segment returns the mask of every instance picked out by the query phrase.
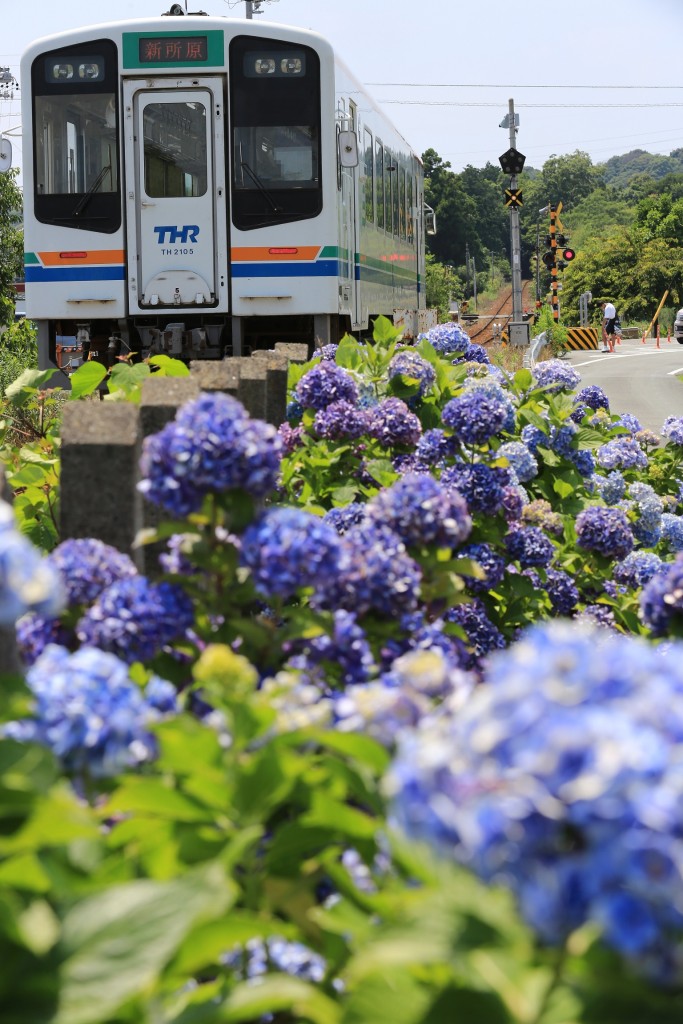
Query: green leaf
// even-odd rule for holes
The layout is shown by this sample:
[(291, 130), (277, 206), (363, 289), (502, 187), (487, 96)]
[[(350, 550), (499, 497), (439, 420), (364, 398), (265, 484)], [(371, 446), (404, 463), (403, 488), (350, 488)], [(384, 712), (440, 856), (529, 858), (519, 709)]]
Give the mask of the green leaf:
[(143, 382), (149, 378), (151, 372), (149, 366), (145, 363), (130, 364), (125, 362), (119, 362), (112, 367), (108, 383), (108, 388), (111, 394), (121, 391), (128, 397), (139, 398), (139, 393)]
[(71, 388), (70, 399), (79, 399), (94, 392), (98, 387), (107, 375), (108, 371), (104, 365), (94, 360), (88, 360), (79, 367), (70, 377)]
[(376, 835), (378, 828), (378, 820), (354, 808), (333, 799), (328, 793), (316, 792), (313, 796), (313, 800), (311, 810), (300, 818), (302, 823), (307, 826), (328, 828), (336, 832), (340, 832), (356, 840), (371, 839)]
[(533, 385), (533, 376), (530, 370), (525, 368), (519, 370), (514, 374), (513, 381), (516, 388), (521, 391), (526, 391)]
[(61, 949), (63, 954), (61, 1000), (53, 1024), (98, 1024), (111, 1021), (120, 1007), (140, 994), (152, 992), (158, 987), (162, 971), (196, 923), (222, 917), (235, 897), (231, 887), (218, 865), (212, 864), (206, 869), (189, 873), (181, 879), (166, 883), (141, 880), (114, 887), (76, 905), (64, 918)]
[(217, 1013), (216, 1022), (229, 1022), (233, 1024), (240, 1022), (252, 1022), (267, 1013), (288, 1013), (299, 1024), (339, 1024), (341, 1019), (339, 1006), (315, 987), (288, 975), (271, 974), (265, 977), (239, 984)]
[(159, 367), (159, 371), (165, 376), (174, 377), (184, 377), (190, 375), (190, 371), (186, 364), (165, 354), (161, 354), (151, 357), (148, 361), (150, 365)]
[(106, 814), (127, 813), (136, 812), (180, 822), (198, 822), (211, 820), (212, 816), (208, 809), (159, 780), (153, 779), (144, 779), (133, 776), (126, 776), (122, 781), (120, 787), (113, 795), (106, 808)]
[(20, 376), (5, 389), (5, 398), (9, 399), (14, 406), (21, 407), (58, 371), (54, 369), (44, 370), (25, 369)]

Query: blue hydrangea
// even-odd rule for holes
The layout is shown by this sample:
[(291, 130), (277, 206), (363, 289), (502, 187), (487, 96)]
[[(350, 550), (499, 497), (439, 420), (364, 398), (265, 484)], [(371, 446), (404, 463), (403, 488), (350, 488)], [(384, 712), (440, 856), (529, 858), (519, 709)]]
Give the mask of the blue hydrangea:
[(128, 665), (136, 661), (144, 662), (153, 658), (165, 647), (185, 635), (194, 623), (193, 603), (182, 588), (169, 582), (151, 583), (145, 576), (134, 576), (117, 581), (104, 590), (76, 624), (76, 635), (82, 645), (96, 647), (114, 654)]
[(321, 359), (327, 361), (335, 361), (337, 352), (339, 347), (337, 343), (328, 343), (320, 347), (317, 352)]
[(149, 729), (161, 716), (174, 713), (177, 709), (174, 687), (165, 681), (153, 676), (144, 692), (130, 679), (128, 664), (112, 654), (87, 646), (73, 653), (60, 646), (50, 644), (28, 670), (26, 681), (36, 700), (32, 719), (12, 723), (4, 728), (4, 735), (24, 741), (38, 742), (48, 747), (61, 762), (65, 770), (76, 775), (111, 776), (151, 760), (156, 756), (156, 743)]
[(314, 596), (312, 604), (327, 609), (344, 608), (362, 615), (371, 610), (391, 618), (413, 610), (417, 607), (422, 579), (420, 567), (407, 552), (403, 540), (385, 524), (373, 523), (366, 519), (350, 528), (343, 537), (347, 559), (337, 572), (328, 569), (324, 582)]
[(497, 451), (497, 455), (506, 458), (515, 473), (518, 480), (523, 483), (532, 480), (538, 473), (538, 463), (534, 455), (525, 443), (518, 441), (509, 441), (502, 444)]
[(299, 400), (293, 399), (287, 403), (286, 410), (286, 418), (289, 423), (293, 425), (297, 424), (303, 419), (304, 409)]
[(595, 552), (607, 558), (624, 559), (634, 546), (633, 534), (625, 514), (621, 509), (598, 506), (588, 506), (577, 515), (575, 522), (577, 545), (582, 549)]
[(516, 426), (516, 418), (515, 407), (510, 396), (506, 391), (501, 380), (495, 377), (489, 370), (485, 376), (465, 379), (463, 387), (463, 393), (470, 393), (474, 392), (483, 394), (498, 403), (506, 410), (506, 415), (501, 428), (502, 432), (511, 434), (515, 432)]
[(628, 491), (629, 496), (632, 500), (637, 518), (632, 524), (632, 528), (635, 539), (644, 546), (651, 547), (657, 544), (661, 535), (661, 521), (663, 510), (663, 502), (651, 486), (640, 481), (630, 484)]
[(447, 403), (442, 412), (442, 421), (462, 443), (470, 446), (484, 444), (501, 431), (508, 420), (511, 404), (506, 396), (503, 401), (483, 391), (473, 389), (464, 391)]
[(358, 732), (372, 737), (387, 747), (392, 747), (403, 729), (415, 727), (423, 716), (427, 715), (432, 708), (431, 702), (423, 695), (411, 689), (387, 685), (380, 679), (374, 682), (350, 687), (334, 698), (334, 727), (340, 732)]
[(547, 568), (545, 574), (546, 578), (544, 586), (556, 615), (567, 616), (573, 612), (579, 601), (580, 596), (579, 591), (572, 578), (562, 570)]
[(262, 421), (250, 419), (244, 407), (235, 399), (223, 393), (202, 393), (198, 398), (187, 403), (181, 408), (173, 421), (165, 426), (162, 431), (144, 439), (139, 489), (148, 499), (176, 516), (185, 516), (199, 509), (207, 494), (243, 489), (255, 497), (264, 497), (275, 489), (279, 476), (282, 442), (275, 427)]
[(421, 423), (418, 418), (400, 398), (390, 397), (381, 400), (371, 411), (370, 434), (379, 441), (380, 445), (385, 448), (399, 447), (414, 447), (418, 442), (422, 433)]
[(436, 379), (436, 373), (434, 367), (414, 350), (403, 349), (393, 356), (389, 363), (387, 374), (390, 380), (397, 377), (406, 378), (408, 382), (415, 382), (419, 384), (418, 392), (420, 396), (425, 396), (434, 386)]
[(505, 885), (515, 893), (523, 916), (545, 942), (562, 944), (575, 929), (588, 922), (601, 926), (604, 939), (643, 973), (662, 981), (680, 983), (683, 923), (683, 889), (680, 872), (680, 769), (675, 752), (683, 734), (683, 647), (679, 642), (664, 652), (641, 640), (574, 623), (553, 622), (532, 628), (521, 641), (487, 659), (484, 681), (454, 715), (431, 716), (398, 737), (398, 752), (387, 780), (394, 822), (415, 838), (425, 840), (472, 869), (488, 883)]
[(443, 355), (451, 354), (457, 352), (461, 353), (466, 351), (470, 343), (469, 337), (460, 325), (453, 323), (446, 323), (437, 326), (429, 330), (427, 337), (428, 341), (437, 352)]
[(348, 401), (342, 399), (331, 403), (316, 413), (313, 426), (314, 431), (321, 437), (328, 440), (357, 439), (369, 432), (371, 416), (367, 410), (358, 408)]
[(547, 433), (537, 426), (530, 424), (526, 424), (522, 429), (520, 435), (521, 440), (529, 449), (534, 455), (539, 447), (550, 447), (550, 427)]
[(458, 446), (457, 440), (440, 428), (433, 428), (424, 432), (417, 443), (415, 454), (418, 463), (428, 468), (444, 465), (447, 460), (456, 457)]
[(674, 626), (680, 633), (683, 622), (683, 553), (679, 553), (674, 561), (668, 564), (663, 571), (656, 573), (643, 588), (640, 599), (640, 612), (642, 620), (649, 628), (654, 636), (665, 636), (675, 631)]
[(499, 586), (505, 576), (506, 560), (489, 543), (480, 542), (466, 545), (458, 551), (458, 557), (470, 559), (476, 563), (484, 573), (484, 578), (480, 579), (466, 573), (461, 570), (461, 574), (466, 581), (469, 589), (475, 594), (495, 591)]
[(317, 410), (324, 409), (333, 402), (344, 400), (354, 405), (358, 404), (359, 394), (358, 386), (352, 375), (345, 369), (330, 361), (322, 361), (306, 372), (299, 380), (296, 386), (295, 393), (297, 399), (304, 408), (311, 408)]
[(572, 420), (567, 420), (559, 427), (552, 426), (550, 437), (550, 447), (558, 454), (564, 457), (569, 458), (575, 450), (574, 444), (578, 430), (577, 426)]
[(296, 640), (291, 643), (291, 652), (285, 668), (298, 670), (310, 682), (320, 686), (321, 691), (327, 691), (335, 682), (344, 687), (366, 683), (376, 671), (375, 660), (364, 629), (358, 624), (356, 614), (338, 608), (334, 613), (330, 632)]
[(653, 552), (633, 551), (622, 560), (615, 564), (613, 568), (613, 577), (616, 582), (632, 588), (638, 588), (644, 585), (657, 573), (662, 571), (664, 564), (659, 556)]
[(598, 492), (606, 504), (611, 506), (616, 505), (623, 499), (626, 493), (626, 480), (620, 471), (616, 470), (612, 470), (607, 476), (595, 475), (594, 479)]
[(16, 627), (16, 644), (23, 665), (28, 667), (33, 664), (48, 645), (54, 644), (69, 648), (77, 647), (77, 642), (74, 629), (63, 622), (61, 618), (45, 617), (32, 613), (28, 613), (17, 620)]
[(137, 568), (130, 557), (98, 539), (90, 538), (68, 539), (59, 544), (47, 557), (48, 562), (58, 571), (65, 587), (68, 607), (92, 603), (103, 590), (118, 580), (137, 575)]
[(468, 536), (473, 526), (466, 502), (459, 493), (426, 474), (408, 473), (390, 487), (380, 491), (367, 505), (367, 514), (370, 520), (386, 524), (409, 545), (434, 545), (453, 548), (459, 546)]
[(661, 430), (661, 435), (669, 440), (672, 444), (676, 445), (683, 446), (683, 417), (668, 416), (665, 420)]
[[(289, 940), (280, 936), (272, 936), (265, 939), (255, 938), (250, 940), (242, 946), (236, 947), (221, 957), (222, 966), (233, 974), (238, 980), (252, 980), (260, 978), (272, 972), (284, 973), (319, 985), (324, 979), (327, 972), (327, 962), (319, 955), (301, 943)], [(273, 1016), (269, 1015), (262, 1020), (273, 1020)]]
[(57, 571), (30, 541), (16, 528), (13, 510), (7, 503), (0, 501), (0, 626), (14, 624), (18, 618), (32, 610), (41, 617), (51, 617), (59, 614), (64, 605), (65, 596), (64, 589)]
[(246, 530), (242, 538), (240, 563), (251, 570), (256, 589), (267, 598), (288, 599), (302, 588), (319, 587), (330, 574), (335, 575), (341, 571), (345, 555), (341, 539), (334, 527), (317, 516), (299, 509), (284, 507), (272, 507), (265, 510)]
[(548, 393), (554, 394), (565, 390), (572, 391), (577, 387), (581, 379), (579, 372), (572, 366), (559, 359), (552, 359), (539, 362), (533, 367), (532, 374), (537, 387), (546, 389)]
[(668, 512), (663, 512), (661, 519), (661, 538), (670, 551), (683, 551), (683, 516), (673, 514)]
[(537, 566), (548, 566), (552, 560), (555, 552), (554, 546), (538, 526), (517, 526), (509, 531), (504, 538), (505, 547), (510, 558), (518, 562), (522, 568)]
[(628, 431), (632, 435), (639, 433), (643, 429), (642, 425), (635, 415), (629, 413), (625, 413), (620, 415), (613, 425), (615, 427), (620, 427)]
[(344, 534), (353, 526), (363, 521), (366, 517), (366, 504), (355, 502), (344, 506), (335, 507), (326, 512), (323, 517), (323, 521), (330, 524), (340, 535)]
[(580, 449), (569, 452), (569, 458), (583, 478), (589, 479), (593, 477), (596, 467), (595, 459), (591, 450), (587, 449)]
[(490, 619), (483, 601), (476, 597), (473, 601), (460, 604), (448, 610), (444, 616), (445, 620), (456, 624), (465, 632), (468, 656), (465, 660), (463, 667), (467, 669), (479, 669), (485, 659), (492, 651), (505, 648), (507, 643), (503, 635)]
[(598, 448), (596, 454), (597, 463), (603, 468), (608, 470), (619, 469), (645, 469), (648, 465), (648, 457), (634, 438), (630, 436), (614, 438)]
[(453, 487), (463, 495), (471, 512), (476, 512), (491, 516), (502, 509), (504, 498), (504, 489), (509, 481), (508, 471), (500, 467), (490, 467), (482, 463), (460, 464), (448, 467), (442, 473), (441, 480), (446, 486)]
[(609, 412), (610, 408), (608, 397), (602, 388), (597, 385), (590, 385), (581, 389), (578, 393), (575, 400), (576, 403), (583, 403), (591, 409), (595, 411), (601, 408)]
[(480, 365), (484, 364), (486, 365), (490, 364), (490, 359), (488, 353), (484, 347), (475, 343), (469, 342), (462, 351), (458, 358), (451, 360), (454, 365), (465, 363), (476, 364)]
[[(525, 488), (520, 484), (516, 482), (509, 482), (503, 489), (502, 509), (507, 522), (512, 523), (518, 522), (522, 516), (524, 507), (529, 502), (529, 495)], [(514, 470), (510, 472), (514, 475)]]

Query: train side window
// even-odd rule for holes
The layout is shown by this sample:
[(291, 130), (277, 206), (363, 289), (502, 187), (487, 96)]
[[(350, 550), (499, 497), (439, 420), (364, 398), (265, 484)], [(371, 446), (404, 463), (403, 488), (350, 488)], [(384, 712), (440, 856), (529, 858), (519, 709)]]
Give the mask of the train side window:
[(366, 223), (374, 223), (374, 205), (373, 201), (374, 193), (374, 174), (373, 151), (373, 137), (371, 132), (366, 127), (364, 130), (364, 181), (363, 185), (364, 193), (364, 214)]
[(383, 229), (385, 225), (385, 207), (384, 184), (384, 149), (381, 141), (378, 138), (375, 143), (375, 167), (376, 201), (377, 226)]
[(406, 240), (406, 172), (404, 167), (399, 167), (399, 234), (401, 239)]
[(48, 52), (35, 59), (32, 68), (35, 203), (35, 215), (38, 221), (108, 233), (118, 231), (122, 217), (119, 166), (118, 121), (118, 50), (111, 40), (98, 40)]
[(385, 208), (385, 229), (389, 235), (393, 233), (392, 219), (393, 215), (392, 180), (392, 163), (390, 151), (385, 148), (384, 153), (384, 186)]
[(406, 211), (407, 233), (407, 238), (408, 242), (412, 242), (414, 237), (413, 220), (414, 188), (412, 175), (408, 173), (407, 182), (407, 200)]
[(231, 150), (233, 199), (232, 216), (235, 227), (244, 230), (318, 216), (322, 208), (320, 133), (320, 63), (318, 55), (312, 48), (264, 38), (246, 36), (234, 38), (230, 46), (230, 82), (233, 129)]
[(399, 179), (397, 158), (395, 156), (390, 164), (391, 174), (390, 173), (391, 187), (392, 228), (392, 233), (397, 238), (399, 234), (399, 208), (400, 204), (399, 193)]

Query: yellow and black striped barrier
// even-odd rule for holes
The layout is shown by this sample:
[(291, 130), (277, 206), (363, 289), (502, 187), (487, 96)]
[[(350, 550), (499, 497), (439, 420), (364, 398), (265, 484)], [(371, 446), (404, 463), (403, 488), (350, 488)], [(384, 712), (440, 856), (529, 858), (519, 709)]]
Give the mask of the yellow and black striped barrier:
[(592, 327), (573, 327), (567, 329), (567, 334), (566, 347), (573, 350), (597, 350), (598, 346), (598, 332), (596, 328)]

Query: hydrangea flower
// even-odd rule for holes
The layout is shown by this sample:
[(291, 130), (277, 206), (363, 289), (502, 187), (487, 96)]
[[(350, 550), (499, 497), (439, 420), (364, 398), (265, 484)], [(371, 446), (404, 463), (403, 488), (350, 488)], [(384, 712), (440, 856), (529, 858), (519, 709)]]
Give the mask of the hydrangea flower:
[(620, 469), (645, 469), (649, 465), (647, 456), (638, 443), (632, 436), (616, 438), (607, 442), (596, 450), (596, 459), (599, 465), (607, 470)]
[(546, 389), (549, 394), (558, 393), (564, 390), (571, 391), (577, 387), (581, 379), (579, 372), (572, 366), (559, 359), (552, 359), (537, 362), (531, 371), (537, 387)]
[(563, 534), (564, 528), (562, 516), (553, 510), (550, 502), (544, 499), (534, 499), (524, 506), (522, 514), (522, 519), (525, 524), (541, 527), (545, 531), (559, 537)]
[(427, 339), (434, 349), (442, 355), (466, 351), (470, 343), (469, 337), (460, 325), (452, 322), (450, 323), (442, 324), (430, 329), (427, 335)]
[(459, 446), (455, 438), (447, 434), (440, 428), (433, 428), (424, 432), (418, 441), (415, 452), (415, 456), (418, 463), (425, 466), (426, 468), (440, 466), (447, 460), (455, 457)]
[(675, 445), (683, 446), (683, 417), (668, 416), (665, 420), (661, 430), (662, 436), (666, 438)]
[(290, 455), (296, 450), (302, 446), (305, 433), (303, 426), (300, 424), (293, 426), (286, 421), (278, 427), (278, 435), (280, 439), (282, 447), (282, 454), (285, 456)]
[(84, 604), (90, 604), (109, 586), (116, 581), (137, 575), (138, 570), (130, 557), (98, 539), (90, 538), (68, 539), (59, 544), (47, 557), (47, 561), (58, 571), (65, 587), (68, 607)]
[(529, 449), (534, 455), (539, 446), (546, 447), (550, 447), (550, 426), (547, 433), (537, 426), (530, 424), (526, 424), (522, 429), (520, 434), (521, 440)]
[(31, 719), (8, 724), (2, 731), (5, 736), (23, 741), (38, 742), (48, 747), (62, 763), (66, 771), (78, 775), (111, 776), (151, 760), (156, 756), (156, 744), (149, 727), (163, 716), (177, 711), (175, 690), (170, 683), (153, 676), (144, 693), (130, 678), (128, 665), (113, 654), (87, 646), (73, 653), (60, 646), (49, 645), (27, 672), (26, 681), (35, 698), (35, 710)]
[(580, 594), (572, 578), (562, 570), (555, 569), (548, 567), (545, 573), (545, 584), (541, 584), (547, 593), (554, 611), (557, 615), (567, 616), (572, 613), (579, 601)]
[[(228, 952), (221, 957), (222, 966), (233, 973), (240, 980), (252, 980), (260, 978), (272, 972), (280, 972), (317, 984), (322, 983), (327, 971), (327, 964), (323, 958), (301, 943), (289, 940), (280, 936), (272, 936), (266, 939), (254, 938)], [(269, 1015), (266, 1019), (274, 1019)]]
[(344, 687), (366, 683), (376, 670), (375, 661), (364, 630), (358, 623), (356, 615), (343, 609), (334, 611), (331, 632), (293, 641), (291, 645), (293, 653), (287, 660), (286, 669), (294, 669), (302, 673), (309, 682), (320, 685), (321, 691), (329, 690), (335, 679)]
[(460, 545), (468, 536), (473, 526), (466, 502), (459, 493), (426, 474), (408, 473), (390, 487), (380, 491), (367, 505), (368, 518), (379, 523), (385, 523), (409, 545), (435, 545), (454, 548)]
[(634, 538), (625, 514), (621, 509), (589, 506), (576, 516), (575, 524), (578, 547), (595, 552), (607, 558), (622, 559), (633, 549)]
[(608, 397), (602, 388), (597, 385), (590, 385), (581, 389), (576, 396), (575, 403), (582, 403), (595, 411), (601, 408), (609, 412), (610, 409)]
[(367, 507), (364, 503), (355, 502), (344, 506), (335, 507), (326, 512), (323, 517), (323, 521), (329, 523), (341, 535), (345, 534), (351, 527), (363, 521), (366, 517), (366, 511)]
[(298, 382), (295, 391), (295, 396), (304, 408), (311, 408), (317, 410), (324, 409), (333, 402), (344, 400), (354, 405), (358, 404), (359, 392), (357, 383), (349, 372), (335, 363), (328, 361), (322, 361), (304, 374)]
[(503, 401), (481, 390), (470, 389), (463, 392), (448, 402), (442, 412), (442, 421), (462, 443), (470, 446), (484, 444), (501, 431), (508, 420), (511, 404), (507, 396)]
[(552, 560), (555, 552), (554, 546), (538, 526), (518, 526), (511, 529), (504, 537), (504, 541), (507, 552), (511, 559), (519, 562), (522, 568), (536, 566), (548, 566)]
[(358, 408), (347, 400), (341, 399), (330, 403), (316, 413), (312, 429), (321, 437), (330, 440), (357, 439), (369, 432), (371, 417), (367, 410)]
[(637, 515), (636, 521), (632, 523), (632, 528), (635, 539), (644, 546), (650, 547), (656, 545), (661, 535), (661, 521), (663, 510), (663, 504), (661, 499), (650, 485), (639, 480), (629, 485), (628, 493), (635, 506), (634, 510)]
[(502, 443), (497, 452), (497, 456), (506, 458), (515, 473), (518, 480), (523, 483), (529, 481), (538, 475), (538, 463), (534, 455), (525, 443), (518, 441), (510, 441)]
[(476, 598), (472, 601), (457, 605), (447, 611), (444, 617), (446, 621), (455, 623), (462, 628), (465, 633), (469, 653), (463, 667), (467, 669), (480, 668), (483, 660), (494, 650), (505, 648), (507, 643), (502, 633), (491, 621), (487, 613), (485, 605), (481, 599)]
[(616, 582), (634, 588), (642, 587), (657, 573), (664, 569), (664, 564), (659, 556), (653, 552), (633, 551), (613, 566), (613, 577)]
[(63, 608), (65, 597), (64, 589), (58, 572), (39, 551), (16, 527), (13, 508), (0, 500), (0, 626), (13, 624), (23, 615), (31, 611), (43, 617), (56, 616)]
[(258, 499), (272, 492), (276, 486), (279, 474), (282, 442), (275, 427), (260, 420), (252, 420), (240, 402), (224, 393), (202, 393), (199, 397), (185, 404), (170, 423), (160, 432), (144, 439), (139, 490), (151, 501), (177, 516), (185, 516), (199, 509), (205, 496), (210, 493), (223, 493), (239, 487)]
[(683, 737), (683, 645), (674, 643), (666, 653), (637, 638), (617, 637), (593, 627), (556, 622), (534, 627), (516, 645), (487, 659), (484, 680), (455, 715), (431, 716), (398, 737), (398, 752), (387, 781), (393, 819), (412, 837), (422, 839), (474, 870), (486, 882), (505, 885), (515, 893), (523, 916), (546, 943), (562, 943), (572, 931), (589, 921), (602, 926), (604, 939), (643, 973), (660, 980), (680, 983), (683, 923), (679, 828), (680, 768), (674, 752)]
[(673, 514), (668, 512), (663, 512), (661, 519), (661, 538), (670, 550), (675, 551), (683, 551), (683, 516)]
[(504, 497), (504, 489), (509, 481), (508, 471), (500, 467), (490, 467), (482, 463), (460, 464), (448, 467), (442, 473), (441, 480), (446, 486), (453, 487), (463, 495), (471, 512), (477, 512), (492, 516), (502, 508)]
[(436, 373), (434, 367), (426, 360), (421, 357), (418, 352), (408, 349), (403, 349), (393, 356), (389, 363), (387, 374), (390, 380), (396, 377), (403, 377), (411, 381), (419, 382), (419, 395), (424, 397), (433, 387), (436, 380)]
[(453, 365), (464, 364), (489, 365), (490, 361), (488, 353), (484, 347), (475, 343), (469, 342), (458, 357), (452, 360)]
[(683, 553), (679, 553), (674, 561), (662, 571), (655, 574), (644, 587), (640, 599), (640, 612), (642, 620), (650, 629), (654, 636), (665, 636), (671, 632), (675, 624), (680, 631), (680, 626), (683, 621)]
[(381, 400), (371, 411), (370, 434), (377, 439), (382, 447), (389, 448), (396, 446), (409, 447), (415, 446), (418, 442), (422, 433), (421, 423), (418, 418), (400, 398), (390, 397)]
[(299, 509), (284, 507), (271, 507), (263, 512), (243, 533), (239, 563), (251, 569), (256, 589), (267, 598), (288, 599), (300, 589), (320, 586), (330, 574), (335, 575), (341, 571), (345, 555), (341, 539), (334, 527), (317, 516)]
[(623, 499), (626, 493), (626, 481), (621, 472), (617, 470), (613, 470), (605, 477), (598, 474), (593, 478), (598, 492), (606, 504), (611, 506), (616, 505)]
[(194, 623), (194, 611), (192, 601), (178, 585), (166, 582), (152, 583), (145, 577), (138, 575), (117, 581), (104, 590), (78, 621), (75, 633), (82, 645), (96, 647), (114, 654), (127, 664), (137, 661), (147, 662), (166, 646), (185, 635)]
[(484, 593), (496, 590), (504, 578), (506, 566), (506, 560), (489, 543), (481, 542), (466, 545), (458, 551), (458, 557), (472, 559), (485, 573), (483, 580), (461, 571), (461, 574), (466, 581), (469, 589), (474, 593)]
[(613, 425), (615, 427), (621, 427), (629, 432), (629, 434), (634, 435), (643, 430), (642, 425), (635, 415), (628, 413), (623, 413), (616, 421)]
[(463, 386), (463, 393), (477, 392), (485, 395), (505, 408), (507, 413), (501, 428), (502, 432), (511, 433), (515, 432), (516, 421), (515, 407), (501, 380), (493, 375), (490, 370), (484, 377), (470, 377), (465, 380)]

